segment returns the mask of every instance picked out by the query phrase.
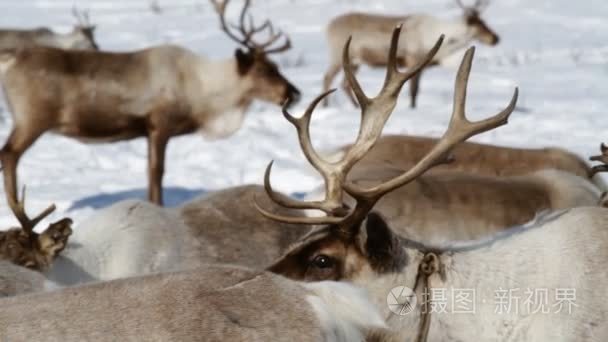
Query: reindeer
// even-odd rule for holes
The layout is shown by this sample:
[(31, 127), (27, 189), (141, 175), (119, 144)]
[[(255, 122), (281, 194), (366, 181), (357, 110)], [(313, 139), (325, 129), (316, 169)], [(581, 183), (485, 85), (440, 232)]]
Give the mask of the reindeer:
[(231, 266), (216, 265), (175, 273), (166, 273), (63, 289), (48, 293), (0, 299), (0, 339), (11, 341), (80, 341), (84, 340), (107, 341), (148, 340), (183, 341), (363, 341), (366, 331), (386, 328), (384, 322), (364, 291), (348, 284), (334, 282), (300, 283), (266, 272)]
[[(440, 165), (428, 172), (456, 171), (477, 174), (487, 176), (518, 176), (546, 169), (554, 169), (568, 172), (583, 178), (590, 179), (601, 189), (606, 189), (605, 185), (599, 177), (593, 178), (592, 169), (578, 156), (568, 151), (558, 148), (543, 148), (535, 149), (507, 147), (470, 142), (464, 142), (453, 149), (452, 153), (455, 158), (451, 163)], [(429, 137), (402, 135), (389, 135), (380, 137), (375, 145), (353, 169), (353, 172), (362, 174), (389, 169), (400, 171), (409, 169), (429, 151), (438, 139)], [(339, 159), (351, 145), (346, 145), (331, 153), (328, 159)]]
[[(487, 4), (487, 1), (477, 0), (473, 6), (469, 7), (464, 6), (461, 1), (457, 0), (457, 4), (463, 11), (463, 16), (453, 21), (449, 21), (424, 14), (414, 14), (406, 16), (386, 16), (361, 13), (348, 13), (335, 18), (330, 22), (327, 28), (327, 36), (330, 58), (330, 65), (324, 76), (323, 91), (329, 90), (334, 79), (343, 65), (341, 54), (343, 43), (349, 36), (353, 36), (351, 60), (354, 74), (358, 70), (360, 63), (375, 67), (385, 66), (389, 48), (385, 43), (389, 40), (392, 29), (398, 24), (402, 23), (404, 28), (401, 39), (397, 62), (401, 66), (410, 67), (414, 65), (420, 60), (433, 44), (433, 39), (443, 33), (447, 35), (446, 42), (427, 66), (439, 65), (444, 59), (467, 46), (474, 40), (493, 46), (499, 43), (499, 36), (481, 19), (480, 14)], [(410, 104), (412, 108), (416, 107), (416, 101), (422, 71), (413, 77), (410, 83)], [(357, 103), (348, 85), (347, 78), (343, 79), (342, 87), (356, 107)], [(325, 99), (324, 104), (329, 104)]]
[(57, 33), (47, 28), (25, 29), (0, 29), (0, 49), (11, 49), (35, 46), (46, 46), (67, 49), (100, 50), (94, 38), (95, 25), (91, 24), (88, 11), (79, 11), (73, 7), (73, 14), (77, 20), (77, 24), (73, 28), (72, 32), (65, 34)]
[[(590, 176), (592, 177), (596, 174), (602, 172), (608, 172), (608, 147), (602, 143), (600, 146), (601, 155), (594, 156), (590, 157), (590, 161), (597, 161), (603, 163), (592, 167), (590, 171)], [(608, 191), (604, 191), (602, 194), (600, 199), (598, 203), (601, 207), (608, 208)]]
[[(210, 193), (183, 204), (176, 208), (163, 208), (146, 202), (131, 200), (123, 201), (101, 210), (78, 223), (67, 247), (44, 274), (49, 279), (62, 286), (137, 276), (153, 273), (190, 269), (206, 263), (226, 263), (256, 268), (270, 263), (282, 255), (292, 245), (311, 228), (297, 225), (281, 224), (259, 215), (252, 200), (265, 194), (263, 187), (256, 185), (245, 185)], [(281, 208), (268, 199), (263, 197), (263, 204), (274, 213), (285, 215), (300, 215), (299, 211)], [(246, 239), (234, 238), (245, 235)]]
[[(541, 212), (597, 204), (600, 194), (598, 189), (591, 183), (579, 177), (555, 170), (544, 170), (534, 173), (515, 177), (501, 178), (452, 172), (433, 173), (416, 178), (384, 197), (375, 207), (403, 236), (431, 243), (440, 243), (448, 241), (476, 239), (510, 227), (531, 221)], [(358, 186), (375, 186), (387, 179), (399, 176), (404, 171), (388, 169), (383, 165), (356, 168), (355, 164), (365, 157), (366, 153), (359, 152), (358, 141), (341, 154), (341, 162), (336, 162), (345, 169), (337, 169), (332, 162), (324, 161), (312, 150), (307, 126), (317, 101), (313, 102), (301, 119), (295, 119), (285, 110), (284, 115), (297, 128), (301, 146), (314, 168), (320, 171), (325, 181), (325, 189), (320, 193), (331, 194), (344, 191), (338, 186), (341, 182), (331, 178), (336, 174), (340, 177), (348, 176), (350, 181)], [(345, 69), (345, 77), (354, 85), (356, 80), (350, 65), (348, 51), (343, 54)], [(330, 210), (343, 203), (351, 207), (356, 201), (350, 194), (341, 194), (339, 202), (330, 202)], [(328, 208), (302, 207), (292, 201), (274, 200), (279, 203), (291, 208), (328, 210)], [(271, 163), (266, 171), (264, 182), (268, 193), (274, 196), (270, 181)], [(421, 67), (416, 67), (408, 77), (415, 78), (415, 73), (434, 58), (429, 54), (423, 60)], [(360, 136), (367, 135), (370, 128), (362, 126)], [(367, 149), (373, 149), (375, 142), (362, 145)], [(314, 193), (309, 199), (317, 200)], [(369, 161), (365, 166), (373, 164)], [(358, 158), (348, 158), (353, 155)]]
[[(0, 52), (0, 74), (14, 121), (14, 127), (0, 154), (5, 174), (4, 181), (7, 196), (15, 198), (17, 179), (16, 171), (18, 160), (25, 151), (43, 133), (49, 131), (87, 141), (118, 141), (144, 136), (148, 138), (148, 199), (155, 203), (162, 204), (162, 180), (166, 147), (171, 137), (199, 131), (209, 137), (221, 138), (230, 135), (241, 126), (246, 110), (255, 98), (279, 104), (296, 102), (301, 94), (280, 72), (276, 65), (267, 56), (290, 49), (290, 42), (288, 38), (280, 46), (271, 47), (284, 34), (274, 31), (269, 20), (259, 26), (244, 23), (250, 1), (246, 1), (241, 12), (237, 33), (231, 30), (224, 17), (227, 2), (216, 4), (222, 27), (226, 34), (247, 50), (237, 49), (233, 58), (219, 61), (213, 61), (178, 46), (163, 45), (128, 53), (73, 51), (42, 47), (37, 47)], [(274, 33), (265, 43), (254, 41), (253, 36), (266, 28)]]
[(34, 218), (30, 218), (25, 211), (25, 187), (23, 190), (23, 196), (21, 201), (14, 201), (9, 197), (9, 206), (20, 224), (21, 228), (11, 228), (5, 231), (0, 231), (0, 260), (7, 261), (37, 271), (43, 271), (49, 268), (53, 262), (65, 247), (72, 232), (71, 226), (72, 220), (68, 218), (63, 219), (51, 224), (44, 232), (38, 233), (34, 231), (35, 226), (55, 210), (55, 204), (51, 205), (44, 210)]
[[(373, 146), (396, 102), (400, 88), (411, 75), (397, 71), (397, 46), (400, 28), (396, 28), (392, 37), (386, 80), (378, 96), (369, 99), (345, 64), (346, 75), (361, 106), (362, 120), (356, 143), (347, 151), (343, 159), (330, 164), (319, 158), (309, 142), (308, 124), (313, 106), (300, 119), (292, 119), (297, 128), (303, 151), (313, 166), (326, 176), (326, 198), (318, 202), (282, 201), (277, 203), (291, 208), (318, 209), (327, 213), (324, 217), (294, 217), (275, 215), (258, 206), (263, 215), (281, 222), (322, 225), (303, 238), (288, 252), (267, 269), (291, 278), (312, 281), (327, 279), (349, 281), (369, 289), (377, 305), (383, 308), (389, 324), (400, 337), (395, 340), (434, 341), (502, 341), (521, 340), (602, 341), (608, 339), (608, 327), (600, 323), (608, 314), (605, 296), (596, 290), (608, 282), (608, 273), (601, 271), (608, 254), (608, 211), (600, 208), (578, 208), (550, 214), (527, 226), (515, 227), (487, 238), (465, 243), (455, 243), (437, 246), (404, 238), (392, 230), (380, 215), (372, 211), (375, 205), (383, 196), (421, 176), (426, 171), (449, 160), (449, 153), (454, 146), (470, 137), (506, 124), (517, 100), (517, 89), (509, 105), (495, 116), (475, 122), (468, 120), (465, 113), (466, 86), (473, 56), (473, 47), (466, 52), (456, 78), (453, 113), (447, 130), (430, 151), (410, 169), (393, 178), (370, 188), (361, 187), (346, 178), (349, 170)], [(546, 289), (553, 294), (546, 302), (553, 312), (495, 311), (496, 290), (510, 291), (515, 289)], [(475, 308), (472, 313), (458, 314), (450, 297), (446, 302), (447, 313), (432, 313), (431, 306), (439, 289), (472, 289), (475, 293), (473, 300)], [(392, 288), (402, 285), (411, 289), (419, 301), (410, 314), (399, 316), (390, 314), (386, 299)], [(560, 289), (575, 289), (575, 310), (554, 311), (560, 297), (553, 295)], [(353, 208), (344, 207), (342, 189), (357, 200)], [(348, 55), (349, 40), (344, 48)]]
[(5, 297), (34, 292), (41, 292), (57, 288), (57, 286), (45, 278), (41, 273), (12, 263), (7, 261), (1, 260), (0, 263), (0, 297)]

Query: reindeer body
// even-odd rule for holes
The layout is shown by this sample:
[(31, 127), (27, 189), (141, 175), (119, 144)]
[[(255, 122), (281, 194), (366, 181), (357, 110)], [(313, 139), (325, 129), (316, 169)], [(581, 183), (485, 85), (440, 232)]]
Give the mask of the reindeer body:
[(93, 27), (87, 26), (75, 26), (73, 31), (65, 34), (57, 33), (47, 28), (25, 29), (0, 29), (0, 49), (21, 48), (35, 46), (45, 46), (66, 49), (82, 49), (86, 50), (91, 49), (97, 50), (98, 49), (93, 36)]
[[(608, 314), (605, 292), (595, 290), (608, 282), (608, 274), (603, 271), (602, 263), (608, 256), (608, 211), (601, 208), (577, 208), (569, 211), (558, 217), (530, 227), (516, 228), (489, 239), (440, 249), (439, 260), (442, 270), (429, 278), (429, 287), (441, 289), (475, 289), (476, 309), (474, 314), (453, 314), (451, 298), (446, 301), (448, 313), (432, 314), (428, 341), (479, 340), (506, 341), (517, 340), (544, 341), (602, 341), (608, 339), (608, 328), (599, 322)], [(418, 265), (425, 251), (409, 246), (407, 242), (403, 246), (409, 261), (403, 270), (369, 278), (365, 275), (353, 281), (374, 289), (376, 303), (385, 309), (386, 292), (397, 284), (413, 287)], [(419, 312), (415, 311), (405, 316), (391, 317), (387, 322), (401, 334), (401, 340), (411, 339), (417, 331)], [(547, 305), (549, 313), (527, 311), (522, 303), (526, 299), (525, 290), (547, 289), (549, 293)], [(496, 313), (496, 292), (501, 290), (520, 289), (513, 294), (522, 297), (518, 301), (519, 309), (512, 308), (510, 312)], [(554, 293), (560, 289), (575, 289), (576, 294), (571, 314), (565, 306), (561, 313), (555, 313), (558, 304)]]
[(292, 243), (296, 241), (311, 228), (304, 226), (299, 226), (276, 222), (262, 216), (256, 209), (254, 203), (256, 199), (270, 207), (273, 212), (296, 215), (301, 215), (301, 213), (275, 205), (268, 199), (262, 187), (257, 185), (245, 185), (214, 192), (208, 195), (200, 197), (182, 205), (178, 208), (180, 217), (190, 229), (190, 233), (195, 239), (208, 246), (210, 253), (206, 255), (209, 261), (234, 264), (250, 267), (258, 267), (262, 265), (268, 265), (282, 255)]
[(100, 210), (90, 217), (80, 222), (66, 248), (45, 273), (48, 278), (62, 285), (71, 285), (96, 281), (102, 281), (191, 268), (214, 261), (204, 257), (211, 254), (206, 249), (211, 247), (201, 239), (194, 239), (188, 227), (184, 225), (176, 214), (168, 210), (146, 202), (131, 200), (121, 202)]
[[(246, 97), (246, 91), (254, 85), (243, 81), (237, 76), (236, 63), (233, 59), (217, 62), (210, 61), (178, 46), (164, 45), (130, 53), (67, 51), (50, 48), (35, 48), (4, 52), (2, 65), (4, 89), (11, 105), (16, 126), (27, 123), (33, 114), (40, 118), (36, 123), (40, 130), (52, 130), (60, 134), (86, 140), (116, 141), (147, 135), (147, 125), (158, 124), (171, 135), (187, 134), (199, 129), (211, 136), (226, 136), (239, 128), (243, 118), (245, 107), (253, 100)], [(223, 125), (218, 119), (225, 111), (234, 109), (237, 113), (232, 125)], [(218, 77), (221, 71), (223, 78)]]
[(303, 284), (264, 272), (229, 266), (208, 266), (190, 271), (161, 274), (64, 289), (49, 293), (17, 297), (0, 300), (0, 339), (14, 341), (80, 341), (84, 340), (107, 341), (125, 340), (208, 341), (362, 341), (365, 327), (384, 327), (384, 322), (362, 291), (349, 285), (330, 282)]
[[(253, 204), (254, 198), (259, 198), (270, 207), (272, 202), (267, 199), (261, 186), (249, 185), (222, 190), (199, 197), (174, 209), (168, 209), (144, 202), (132, 200), (120, 202), (100, 210), (78, 224), (66, 248), (45, 273), (48, 278), (62, 285), (69, 285), (137, 276), (154, 273), (188, 269), (209, 263), (227, 263), (250, 267), (268, 265), (282, 255), (290, 245), (307, 232), (310, 228), (274, 222), (260, 215)], [(298, 215), (296, 211), (283, 209), (276, 205), (272, 208), (278, 213)]]
[[(458, 171), (488, 176), (506, 176), (521, 175), (545, 169), (555, 169), (571, 173), (584, 178), (588, 178), (591, 169), (582, 158), (566, 150), (558, 148), (542, 148), (534, 149), (509, 147), (470, 142), (465, 142), (455, 146), (451, 153), (455, 157), (451, 163), (437, 166), (428, 172)], [(387, 135), (379, 138), (377, 142), (358, 164), (354, 166), (352, 171), (362, 173), (371, 169), (386, 169), (407, 170), (417, 163), (436, 143), (439, 139), (430, 137), (402, 135)], [(338, 149), (333, 158), (343, 155), (350, 145), (347, 145)], [(598, 177), (596, 184), (601, 185)]]
[[(342, 48), (345, 41), (352, 35), (350, 56), (355, 72), (362, 63), (371, 66), (385, 66), (388, 57), (390, 37), (394, 26), (403, 25), (397, 55), (398, 64), (405, 67), (411, 67), (418, 63), (425, 53), (432, 48), (437, 38), (442, 34), (446, 35), (445, 42), (430, 62), (429, 66), (440, 64), (443, 59), (468, 46), (473, 40), (477, 39), (485, 43), (493, 45), (497, 44), (499, 38), (482, 22), (477, 11), (471, 10), (463, 16), (452, 20), (447, 20), (424, 14), (414, 14), (406, 16), (390, 16), (362, 13), (348, 13), (334, 18), (328, 25), (326, 34), (329, 47), (329, 67), (324, 76), (324, 91), (329, 90), (334, 79), (342, 66)], [(411, 106), (415, 107), (419, 83), (420, 73), (410, 83)], [(344, 80), (342, 87), (356, 106), (357, 104), (352, 96), (348, 83)]]
[[(145, 136), (149, 138), (149, 199), (160, 204), (165, 150), (170, 137), (199, 130), (211, 138), (225, 137), (235, 132), (242, 124), (245, 111), (254, 98), (262, 98), (279, 103), (286, 98), (292, 99), (298, 91), (278, 73), (277, 69), (263, 62), (249, 61), (251, 70), (245, 76), (236, 58), (220, 61), (212, 61), (177, 46), (164, 45), (130, 53), (72, 51), (39, 47), (0, 52), (0, 71), (5, 92), (14, 120), (14, 128), (5, 146), (0, 153), (5, 171), (5, 188), (8, 197), (16, 194), (16, 165), (21, 154), (44, 132), (51, 131), (86, 141), (116, 141)], [(259, 73), (264, 73), (268, 81), (261, 81)], [(245, 56), (240, 59), (258, 58)], [(273, 69), (266, 72), (265, 67)]]
[(12, 263), (7, 261), (0, 261), (0, 297), (6, 297), (33, 292), (39, 292), (56, 288), (57, 286), (47, 279), (40, 273)]
[(354, 37), (351, 44), (351, 58), (354, 64), (360, 64), (364, 63), (373, 66), (385, 66), (388, 55), (390, 37), (394, 27), (403, 24), (398, 53), (398, 61), (404, 66), (412, 66), (411, 62), (418, 59), (411, 59), (409, 65), (407, 61), (409, 56), (416, 57), (431, 49), (440, 35), (446, 33), (446, 40), (431, 62), (437, 63), (443, 59), (464, 48), (474, 39), (474, 32), (468, 28), (463, 18), (450, 21), (424, 14), (415, 14), (407, 16), (389, 16), (361, 13), (349, 13), (332, 19), (327, 28), (327, 37), (330, 48), (330, 62), (341, 64), (343, 44), (350, 36)]
[[(478, 239), (532, 220), (539, 214), (545, 211), (553, 211), (576, 207), (597, 205), (601, 192), (592, 184), (584, 179), (561, 171), (551, 170), (543, 170), (528, 175), (496, 178), (455, 172), (436, 172), (425, 175), (383, 197), (375, 207), (402, 236), (427, 243), (434, 244), (453, 241)], [(394, 177), (402, 172), (386, 170), (382, 173), (376, 172), (366, 177), (360, 176), (355, 171), (351, 178), (356, 185), (367, 187), (377, 185), (383, 180)], [(355, 199), (346, 195), (346, 203), (352, 208), (355, 204)]]

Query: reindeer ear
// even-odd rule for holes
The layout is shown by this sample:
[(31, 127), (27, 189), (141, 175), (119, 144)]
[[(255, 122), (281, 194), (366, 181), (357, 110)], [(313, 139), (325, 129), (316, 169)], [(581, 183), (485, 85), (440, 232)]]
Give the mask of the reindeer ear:
[(375, 212), (371, 212), (367, 217), (365, 223), (365, 230), (367, 237), (365, 243), (365, 250), (371, 261), (376, 262), (383, 263), (390, 260), (392, 258), (396, 243), (396, 239), (391, 229), (381, 215)]
[(254, 60), (252, 54), (245, 52), (241, 49), (236, 49), (235, 54), (236, 60), (237, 58), (238, 74), (243, 75), (247, 73), (253, 64)]

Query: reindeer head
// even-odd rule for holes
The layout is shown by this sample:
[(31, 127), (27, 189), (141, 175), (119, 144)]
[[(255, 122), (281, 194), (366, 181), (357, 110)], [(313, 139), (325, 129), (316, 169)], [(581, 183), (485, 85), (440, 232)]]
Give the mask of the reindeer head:
[(90, 20), (89, 11), (80, 11), (75, 7), (73, 7), (72, 12), (78, 23), (74, 27), (72, 33), (73, 38), (74, 36), (74, 44), (70, 47), (74, 49), (91, 50), (100, 50), (94, 38), (94, 33), (96, 26), (91, 24)]
[(458, 6), (464, 10), (464, 20), (471, 31), (474, 38), (485, 44), (493, 46), (499, 43), (499, 37), (481, 18), (480, 14), (488, 4), (489, 1), (477, 0), (473, 6), (466, 6), (462, 4), (461, 0), (456, 0)]
[[(350, 38), (344, 47), (343, 58), (345, 75), (361, 107), (361, 124), (356, 141), (346, 152), (341, 160), (334, 162), (325, 161), (312, 147), (309, 131), (309, 122), (315, 107), (329, 92), (316, 98), (301, 118), (294, 118), (284, 110), (285, 117), (296, 127), (303, 152), (314, 168), (320, 172), (325, 182), (325, 199), (321, 201), (305, 202), (277, 196), (270, 184), (270, 173), (272, 162), (267, 168), (264, 181), (267, 194), (275, 202), (286, 207), (296, 209), (314, 209), (323, 211), (326, 215), (322, 217), (290, 217), (273, 214), (257, 205), (258, 210), (266, 217), (282, 222), (323, 225), (306, 236), (282, 258), (268, 269), (296, 279), (316, 280), (348, 278), (353, 279), (366, 270), (381, 272), (399, 269), (407, 259), (401, 246), (402, 241), (390, 229), (380, 215), (370, 212), (382, 196), (412, 181), (434, 166), (447, 162), (451, 159), (448, 154), (454, 146), (472, 136), (505, 125), (517, 101), (517, 88), (508, 107), (493, 117), (475, 122), (468, 121), (465, 112), (466, 89), (475, 48), (470, 48), (465, 55), (459, 69), (456, 80), (453, 112), (447, 131), (427, 155), (408, 171), (375, 187), (367, 189), (362, 188), (347, 179), (349, 171), (374, 145), (381, 135), (383, 127), (394, 109), (400, 91), (405, 82), (431, 61), (441, 44), (442, 37), (420, 64), (404, 73), (398, 71), (396, 54), (400, 31), (400, 27), (393, 32), (385, 81), (380, 93), (374, 98), (367, 97), (353, 74), (349, 56)], [(343, 199), (344, 190), (357, 201), (353, 209), (345, 207)]]
[[(602, 143), (600, 146), (601, 155), (593, 156), (589, 158), (592, 161), (596, 161), (602, 163), (592, 167), (589, 174), (590, 178), (596, 174), (602, 172), (608, 172), (608, 146)], [(603, 192), (600, 199), (598, 205), (602, 207), (608, 208), (608, 192)]]
[[(238, 25), (228, 25), (225, 18), (225, 12), (228, 0), (221, 2), (217, 0), (212, 0), (220, 18), (221, 28), (229, 37), (241, 45), (244, 49), (239, 48), (235, 51), (235, 55), (239, 75), (243, 78), (249, 80), (252, 85), (251, 95), (256, 98), (281, 105), (285, 103), (290, 104), (296, 103), (300, 97), (300, 91), (282, 75), (277, 65), (269, 59), (268, 55), (285, 51), (291, 48), (291, 44), (287, 35), (282, 45), (272, 47), (284, 34), (280, 31), (276, 32), (271, 22), (267, 20), (261, 25), (256, 27), (251, 16), (246, 14), (250, 4), (250, 0), (246, 0), (240, 14)], [(253, 36), (264, 31), (269, 32), (269, 38), (263, 43), (254, 41)], [(236, 28), (234, 33), (229, 26)]]
[(12, 228), (6, 231), (0, 232), (0, 260), (6, 260), (14, 263), (18, 265), (41, 271), (49, 267), (53, 261), (66, 246), (68, 238), (72, 232), (71, 226), (72, 220), (68, 218), (63, 219), (50, 225), (43, 233), (39, 234), (33, 230), (38, 223), (55, 210), (55, 206), (51, 205), (40, 214), (31, 220), (26, 214), (24, 208), (25, 188), (22, 202), (9, 200), (9, 204), (15, 216), (21, 224), (21, 228)]

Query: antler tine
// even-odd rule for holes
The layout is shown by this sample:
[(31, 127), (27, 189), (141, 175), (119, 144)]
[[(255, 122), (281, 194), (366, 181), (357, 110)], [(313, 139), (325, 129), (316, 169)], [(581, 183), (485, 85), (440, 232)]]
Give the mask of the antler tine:
[[(220, 1), (216, 0), (210, 0), (214, 7), (219, 17), (221, 29), (233, 40), (245, 47), (250, 48), (249, 41), (249, 37), (243, 32), (245, 32), (242, 26), (236, 28), (245, 36), (241, 38), (234, 34), (230, 29), (229, 25), (226, 21), (226, 17), (225, 19), (227, 5), (229, 0)], [(244, 20), (244, 14), (249, 4), (249, 0), (247, 0), (239, 17), (241, 22), (245, 21)]]
[(305, 112), (300, 118), (296, 118), (291, 115), (284, 106), (282, 111), (286, 119), (296, 128), (301, 148), (305, 156), (311, 165), (320, 173), (324, 180), (325, 184), (325, 199), (321, 201), (313, 201), (309, 202), (292, 199), (281, 196), (272, 189), (270, 179), (270, 175), (273, 162), (269, 163), (266, 169), (264, 177), (264, 184), (265, 190), (270, 199), (276, 203), (284, 207), (294, 209), (312, 209), (324, 211), (328, 216), (320, 217), (293, 217), (274, 214), (266, 210), (255, 199), (255, 205), (259, 212), (266, 217), (278, 221), (288, 223), (311, 224), (335, 224), (341, 222), (348, 212), (347, 208), (343, 205), (341, 185), (344, 180), (344, 175), (343, 170), (340, 165), (328, 163), (319, 156), (312, 145), (309, 130), (311, 117), (317, 105), (327, 96), (335, 91), (335, 88), (316, 97), (310, 104)]
[(473, 9), (477, 10), (478, 12), (482, 12), (489, 4), (489, 0), (476, 0), (475, 4), (473, 5)]
[(272, 166), (274, 161), (271, 161), (267, 167), (265, 172), (264, 179), (264, 187), (267, 194), (271, 200), (280, 205), (287, 208), (296, 209), (314, 209), (323, 211), (328, 214), (331, 214), (335, 212), (335, 208), (327, 208), (323, 201), (311, 201), (309, 202), (296, 200), (280, 195), (274, 191), (271, 185), (270, 180), (270, 175)]
[(315, 108), (324, 98), (335, 91), (335, 88), (316, 97), (310, 104), (303, 115), (299, 118), (293, 117), (284, 106), (282, 112), (286, 119), (296, 128), (301, 149), (310, 164), (320, 173), (324, 180), (326, 197), (323, 201), (308, 202), (302, 201), (282, 199), (273, 191), (270, 182), (270, 174), (272, 162), (267, 167), (264, 180), (266, 192), (271, 199), (277, 203), (286, 207), (296, 209), (317, 209), (331, 215), (345, 215), (346, 213), (343, 206), (341, 184), (343, 181), (343, 173), (340, 165), (329, 163), (320, 157), (312, 145), (310, 134), (310, 121)]
[(29, 235), (33, 234), (33, 230), (38, 223), (53, 212), (56, 208), (54, 204), (53, 204), (48, 207), (38, 215), (32, 219), (29, 218), (25, 211), (26, 189), (24, 185), (22, 192), (22, 200), (20, 201), (16, 199), (9, 195), (8, 203), (13, 213), (21, 225), (23, 230)]
[(596, 173), (603, 172), (608, 172), (608, 146), (607, 146), (603, 143), (600, 144), (601, 155), (593, 156), (589, 158), (592, 161), (597, 161), (603, 163), (602, 165), (597, 165), (592, 167), (590, 171), (590, 177), (593, 177)]
[(268, 54), (276, 53), (285, 51), (291, 49), (291, 47), (292, 47), (290, 38), (286, 35), (284, 35), (285, 39), (285, 40), (283, 44), (271, 49), (267, 49), (264, 51)]
[(374, 203), (385, 194), (410, 182), (434, 166), (448, 161), (447, 155), (454, 146), (472, 136), (496, 128), (505, 124), (516, 105), (518, 94), (518, 88), (515, 88), (513, 96), (508, 106), (496, 115), (486, 119), (475, 122), (471, 122), (466, 118), (465, 107), (466, 88), (475, 48), (469, 48), (464, 56), (457, 75), (455, 84), (454, 107), (451, 119), (447, 130), (442, 137), (429, 153), (411, 169), (402, 175), (369, 189), (363, 189), (350, 182), (344, 185), (344, 190), (356, 199)]
[(254, 199), (254, 205), (259, 212), (264, 216), (272, 220), (285, 223), (298, 224), (308, 224), (312, 225), (331, 224), (338, 224), (343, 221), (342, 217), (323, 216), (323, 217), (288, 216), (276, 214), (270, 212), (265, 209), (260, 205), (256, 196)]
[(396, 58), (401, 28), (401, 24), (393, 30), (388, 60), (388, 68), (384, 84), (378, 95), (374, 98), (367, 97), (362, 90), (361, 87), (353, 73), (348, 56), (348, 50), (350, 42), (350, 37), (345, 46), (343, 56), (344, 68), (345, 74), (358, 100), (361, 107), (361, 122), (359, 132), (355, 142), (347, 151), (343, 160), (345, 165), (344, 168), (346, 173), (372, 148), (382, 133), (383, 128), (396, 105), (399, 93), (405, 82), (417, 73), (421, 71), (432, 59), (439, 49), (443, 41), (443, 34), (438, 40), (422, 61), (416, 66), (406, 73), (398, 72)]
[[(265, 43), (256, 43), (257, 48), (262, 50), (268, 54), (286, 51), (291, 48), (291, 41), (288, 35), (283, 32), (280, 28), (276, 33), (274, 27), (270, 21), (266, 21), (266, 26), (269, 31), (269, 37)], [(274, 48), (268, 49), (282, 37), (285, 37), (285, 41), (280, 45)]]
[(457, 5), (462, 9), (465, 10), (469, 9), (462, 3), (462, 1), (460, 0), (456, 0)]
[[(352, 71), (349, 55), (349, 50), (351, 38), (346, 41), (343, 51), (344, 72), (361, 105), (361, 125), (355, 143), (349, 148), (342, 159), (336, 162), (330, 163), (320, 158), (312, 146), (309, 131), (310, 119), (316, 105), (326, 96), (335, 90), (320, 95), (311, 103), (303, 116), (297, 119), (290, 115), (284, 107), (283, 113), (287, 120), (296, 127), (301, 148), (310, 164), (321, 174), (325, 182), (325, 199), (317, 202), (304, 202), (288, 199), (280, 199), (270, 186), (269, 178), (270, 164), (265, 176), (265, 188), (270, 198), (277, 203), (293, 209), (316, 209), (324, 211), (328, 216), (321, 218), (316, 218), (315, 223), (333, 223), (346, 222), (356, 212), (362, 212), (364, 204), (358, 202), (354, 212), (350, 213), (343, 203), (343, 187), (346, 182), (346, 177), (352, 168), (373, 146), (381, 135), (384, 126), (396, 104), (399, 92), (404, 82), (421, 69), (430, 61), (438, 50), (442, 42), (441, 37), (424, 59), (414, 70), (407, 73), (398, 72), (396, 64), (396, 55), (401, 27), (396, 27), (393, 33), (389, 58), (391, 66), (387, 80), (378, 96), (371, 99), (366, 96)], [(287, 218), (281, 219), (275, 215), (269, 215), (265, 216), (284, 222), (293, 222), (312, 223), (302, 218)]]

